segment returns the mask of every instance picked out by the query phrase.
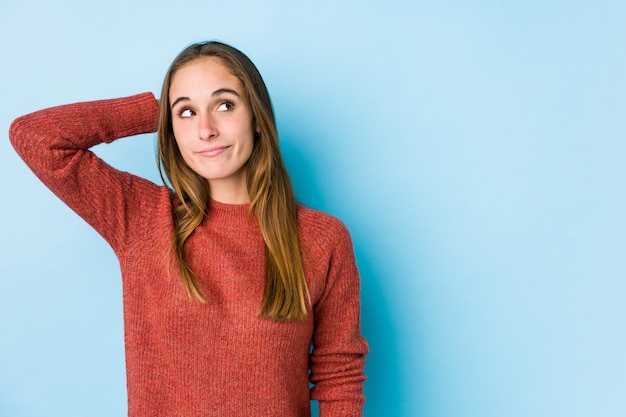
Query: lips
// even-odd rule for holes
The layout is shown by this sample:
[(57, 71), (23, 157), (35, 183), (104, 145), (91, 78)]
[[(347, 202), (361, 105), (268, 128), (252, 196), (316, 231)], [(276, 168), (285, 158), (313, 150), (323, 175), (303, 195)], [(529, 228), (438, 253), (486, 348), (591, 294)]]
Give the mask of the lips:
[(228, 149), (232, 145), (226, 145), (222, 146), (216, 146), (200, 150), (196, 153), (202, 156), (209, 157), (214, 157), (222, 153)]

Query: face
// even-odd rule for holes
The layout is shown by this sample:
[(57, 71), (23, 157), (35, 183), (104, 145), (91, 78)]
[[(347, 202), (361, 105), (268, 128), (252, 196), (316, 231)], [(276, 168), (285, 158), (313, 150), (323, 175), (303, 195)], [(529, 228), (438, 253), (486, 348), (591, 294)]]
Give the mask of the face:
[(174, 136), (183, 158), (190, 168), (209, 182), (212, 199), (225, 202), (246, 202), (248, 197), (246, 183), (246, 164), (252, 152), (255, 132), (252, 113), (241, 83), (217, 57), (203, 57), (186, 64), (175, 73), (172, 79), (169, 92)]

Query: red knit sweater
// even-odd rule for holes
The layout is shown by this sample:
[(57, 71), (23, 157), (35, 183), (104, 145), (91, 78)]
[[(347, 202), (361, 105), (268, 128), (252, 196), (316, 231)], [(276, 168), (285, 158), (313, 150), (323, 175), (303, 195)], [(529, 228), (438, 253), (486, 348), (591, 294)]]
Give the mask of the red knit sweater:
[(257, 416), (298, 417), (310, 415), (310, 399), (318, 399), (321, 417), (361, 416), (363, 403), (364, 359), (368, 347), (360, 332), (359, 279), (349, 235), (342, 223), (333, 217), (304, 207), (298, 207), (299, 232), (306, 276), (312, 300), (306, 320), (294, 322), (276, 322), (257, 318), (264, 287), (264, 247), (257, 221), (248, 214), (248, 205), (229, 205), (211, 201), (208, 217), (187, 241), (186, 256), (210, 302), (204, 305), (188, 299), (181, 286), (176, 261), (169, 252), (173, 234), (170, 196), (166, 188), (109, 166), (87, 149), (99, 143), (155, 131), (158, 117), (157, 102), (151, 93), (126, 98), (74, 104), (47, 109), (16, 119), (10, 128), (10, 138), (16, 150), (38, 177), (60, 198), (100, 233), (112, 247), (120, 262), (122, 275), (129, 417)]

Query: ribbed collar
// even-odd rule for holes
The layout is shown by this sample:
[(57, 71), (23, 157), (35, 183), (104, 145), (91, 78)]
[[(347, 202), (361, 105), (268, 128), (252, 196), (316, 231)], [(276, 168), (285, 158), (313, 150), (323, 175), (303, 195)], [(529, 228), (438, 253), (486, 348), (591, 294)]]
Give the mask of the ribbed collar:
[(207, 222), (214, 226), (219, 226), (233, 228), (239, 228), (243, 227), (250, 228), (258, 228), (258, 222), (255, 216), (249, 212), (249, 204), (227, 204), (211, 200), (209, 204), (208, 214), (205, 220)]

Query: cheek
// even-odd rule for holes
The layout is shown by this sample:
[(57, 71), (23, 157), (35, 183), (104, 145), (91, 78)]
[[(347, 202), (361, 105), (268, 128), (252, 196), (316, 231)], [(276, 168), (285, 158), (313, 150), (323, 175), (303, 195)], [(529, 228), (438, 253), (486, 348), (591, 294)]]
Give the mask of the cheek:
[(172, 119), (172, 130), (174, 134), (175, 137), (180, 138), (184, 138), (189, 136), (192, 125), (187, 121), (186, 123), (181, 121), (181, 120), (174, 119), (173, 121)]
[(185, 154), (187, 149), (188, 149), (185, 132), (182, 129), (173, 127), (173, 136), (176, 143), (180, 152), (184, 155)]
[(245, 157), (246, 161), (249, 160), (254, 151), (255, 144), (255, 140), (256, 139), (252, 138), (246, 142), (244, 146), (245, 151)]

